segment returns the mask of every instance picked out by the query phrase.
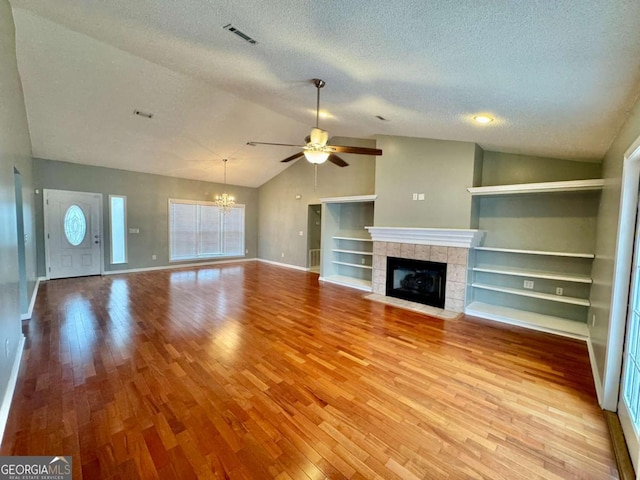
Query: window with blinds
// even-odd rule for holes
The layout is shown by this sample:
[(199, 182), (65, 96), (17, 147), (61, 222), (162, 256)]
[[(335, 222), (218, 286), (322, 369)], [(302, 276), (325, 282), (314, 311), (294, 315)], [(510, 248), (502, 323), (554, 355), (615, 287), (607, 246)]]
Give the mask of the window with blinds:
[(244, 240), (245, 236), (244, 223), (245, 206), (237, 204), (225, 213), (214, 204), (209, 202), (169, 199), (169, 229), (170, 261), (180, 261), (198, 259), (237, 256), (244, 256)]

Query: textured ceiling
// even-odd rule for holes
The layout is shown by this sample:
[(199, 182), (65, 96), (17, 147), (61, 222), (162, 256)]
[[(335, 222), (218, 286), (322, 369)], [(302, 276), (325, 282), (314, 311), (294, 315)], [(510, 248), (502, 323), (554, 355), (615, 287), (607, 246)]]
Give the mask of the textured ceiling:
[[(172, 0), (139, 1), (123, 0), (11, 0), (16, 21), (19, 67), (22, 75), (34, 154), (39, 157), (214, 181), (222, 181), (222, 158), (229, 157), (228, 182), (257, 187), (287, 167), (278, 161), (296, 151), (290, 148), (245, 146), (247, 140), (300, 143), (314, 122), (315, 90), (309, 79), (320, 77), (328, 82), (322, 93), (322, 107), (333, 116), (320, 122), (332, 135), (369, 138), (377, 134), (400, 135), (476, 142), (485, 149), (541, 156), (596, 161), (601, 159), (640, 91), (640, 4), (639, 0), (415, 1), (391, 2), (383, 0), (322, 1)], [(230, 23), (259, 42), (252, 46), (221, 27)], [(497, 120), (484, 128), (469, 120), (476, 113), (489, 113)], [(133, 115), (134, 108), (155, 113), (151, 121)]]

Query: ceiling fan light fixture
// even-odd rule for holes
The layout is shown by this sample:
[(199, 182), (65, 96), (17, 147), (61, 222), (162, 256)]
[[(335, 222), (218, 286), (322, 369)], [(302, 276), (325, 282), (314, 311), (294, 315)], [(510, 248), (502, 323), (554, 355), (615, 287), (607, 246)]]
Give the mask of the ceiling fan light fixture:
[(322, 150), (316, 149), (307, 149), (303, 151), (305, 157), (311, 164), (321, 164), (325, 162), (329, 157), (330, 153)]

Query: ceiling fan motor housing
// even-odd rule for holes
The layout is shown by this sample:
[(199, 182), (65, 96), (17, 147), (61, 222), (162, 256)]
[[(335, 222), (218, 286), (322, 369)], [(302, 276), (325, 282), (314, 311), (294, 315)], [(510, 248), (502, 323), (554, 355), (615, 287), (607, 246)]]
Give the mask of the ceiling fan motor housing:
[(309, 143), (315, 146), (319, 146), (323, 147), (327, 145), (328, 139), (328, 132), (324, 130), (317, 128), (312, 128), (310, 135), (310, 139)]

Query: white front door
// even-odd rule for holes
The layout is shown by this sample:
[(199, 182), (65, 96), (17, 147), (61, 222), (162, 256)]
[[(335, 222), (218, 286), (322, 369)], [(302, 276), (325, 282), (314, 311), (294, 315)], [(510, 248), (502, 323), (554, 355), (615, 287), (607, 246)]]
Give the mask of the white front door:
[(47, 278), (51, 279), (93, 275), (101, 274), (102, 243), (101, 226), (102, 194), (76, 192), (44, 189), (44, 217)]
[[(635, 470), (640, 474), (640, 343), (640, 221), (639, 217), (636, 221), (636, 232), (630, 295), (630, 301), (628, 307), (625, 344), (623, 358), (623, 369), (619, 402), (618, 407), (618, 415), (623, 428), (624, 435)], [(638, 211), (640, 215), (640, 204)]]

